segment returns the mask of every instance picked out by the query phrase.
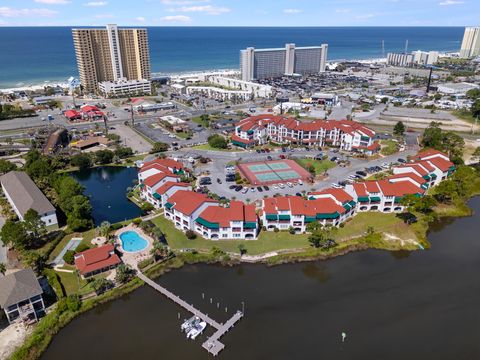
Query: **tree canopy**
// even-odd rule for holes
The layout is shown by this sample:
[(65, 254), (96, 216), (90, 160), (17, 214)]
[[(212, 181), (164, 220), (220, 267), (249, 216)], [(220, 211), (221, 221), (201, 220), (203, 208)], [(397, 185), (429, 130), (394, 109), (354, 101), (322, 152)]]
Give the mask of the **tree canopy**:
[(208, 144), (213, 148), (223, 149), (227, 148), (228, 144), (226, 139), (222, 136), (218, 134), (214, 134), (208, 137)]
[(403, 136), (405, 132), (406, 128), (403, 122), (402, 121), (398, 121), (394, 127), (393, 131), (394, 133), (394, 135), (401, 136)]
[(445, 152), (454, 162), (458, 164), (463, 162), (462, 157), (465, 143), (463, 138), (455, 133), (450, 131), (443, 131), (440, 127), (441, 124), (438, 122), (431, 122), (429, 126), (425, 130), (423, 135), (422, 144), (425, 147), (431, 148)]

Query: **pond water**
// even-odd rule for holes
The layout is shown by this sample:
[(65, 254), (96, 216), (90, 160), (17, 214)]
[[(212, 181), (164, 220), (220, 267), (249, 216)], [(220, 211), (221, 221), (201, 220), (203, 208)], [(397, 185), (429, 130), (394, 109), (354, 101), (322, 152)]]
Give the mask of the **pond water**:
[[(245, 302), (247, 315), (221, 339), (227, 346), (218, 358), (227, 360), (264, 359), (422, 359), (480, 359), (480, 280), (480, 247), (479, 228), (480, 197), (469, 203), (477, 213), (472, 217), (444, 221), (435, 226), (428, 236), (433, 248), (423, 251), (394, 253), (372, 250), (353, 253), (330, 260), (269, 267), (262, 265), (243, 265), (229, 268), (207, 265), (186, 266), (162, 276), (157, 281), (219, 321), (224, 321)], [(76, 319), (58, 334), (41, 359), (47, 360), (78, 359), (207, 359), (212, 358), (200, 347), (206, 336), (212, 333), (212, 328), (195, 341), (187, 340), (179, 329), (181, 321), (189, 315), (150, 287), (144, 287), (118, 300), (98, 307)], [(345, 342), (340, 341), (342, 331), (347, 335)]]
[(137, 168), (106, 166), (88, 169), (71, 173), (74, 178), (85, 187), (85, 195), (89, 196), (91, 204), (93, 209), (92, 213), (95, 225), (100, 225), (102, 221), (107, 221), (113, 223), (137, 217), (141, 215), (141, 210), (127, 198), (127, 188), (134, 186), (134, 182), (137, 178)]

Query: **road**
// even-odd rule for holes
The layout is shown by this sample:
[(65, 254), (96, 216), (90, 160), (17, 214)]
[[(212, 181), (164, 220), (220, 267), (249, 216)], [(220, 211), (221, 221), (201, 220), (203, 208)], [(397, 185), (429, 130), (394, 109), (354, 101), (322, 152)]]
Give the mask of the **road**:
[[(348, 167), (336, 167), (328, 171), (328, 177), (322, 181), (318, 181), (313, 184), (307, 183), (290, 188), (286, 186), (284, 189), (275, 189), (271, 185), (269, 191), (249, 191), (245, 194), (228, 188), (234, 182), (225, 182), (225, 168), (226, 164), (236, 161), (264, 161), (268, 155), (272, 156), (273, 159), (279, 159), (281, 151), (272, 152), (268, 154), (259, 154), (254, 151), (236, 152), (204, 151), (197, 150), (186, 149), (176, 152), (167, 153), (173, 157), (186, 159), (194, 155), (201, 155), (213, 159), (210, 163), (198, 166), (194, 169), (196, 175), (208, 170), (213, 184), (206, 186), (209, 190), (218, 195), (228, 198), (235, 198), (239, 200), (247, 200), (254, 201), (259, 199), (263, 199), (265, 195), (272, 196), (276, 194), (287, 195), (292, 195), (306, 191), (319, 191), (331, 187), (331, 184), (347, 179), (350, 174), (355, 174), (356, 171), (363, 170), (367, 167), (380, 165), (385, 162), (389, 163), (397, 161), (398, 158), (405, 158), (416, 153), (416, 149), (408, 149), (402, 152), (375, 160), (367, 160), (354, 158), (350, 158), (351, 165)], [(307, 155), (313, 157), (319, 151), (306, 151), (304, 150), (285, 153), (292, 158), (305, 158)], [(342, 157), (341, 154), (323, 151), (330, 157), (335, 156)], [(221, 180), (221, 184), (217, 183), (217, 178)]]

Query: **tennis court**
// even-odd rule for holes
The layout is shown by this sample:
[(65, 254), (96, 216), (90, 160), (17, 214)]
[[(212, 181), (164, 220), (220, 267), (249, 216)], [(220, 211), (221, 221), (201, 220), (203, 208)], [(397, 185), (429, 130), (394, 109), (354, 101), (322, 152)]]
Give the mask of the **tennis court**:
[(299, 180), (303, 180), (307, 181), (311, 179), (311, 175), (294, 161), (286, 159), (284, 160), (279, 160), (260, 162), (239, 164), (238, 167), (241, 175), (252, 185), (261, 185), (278, 183)]

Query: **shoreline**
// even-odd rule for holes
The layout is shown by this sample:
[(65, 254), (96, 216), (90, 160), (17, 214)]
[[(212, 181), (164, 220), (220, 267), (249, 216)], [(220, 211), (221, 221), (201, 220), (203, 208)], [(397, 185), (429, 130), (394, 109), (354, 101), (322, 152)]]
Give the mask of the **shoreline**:
[[(18, 81), (12, 86), (0, 84), (0, 92), (31, 91), (42, 90), (45, 86), (68, 88), (69, 86), (66, 80), (50, 80), (38, 80), (38, 82), (25, 84), (25, 81)], [(209, 73), (220, 73), (239, 72), (240, 68), (227, 68), (209, 69), (202, 69), (194, 70), (196, 69), (169, 72), (157, 71), (151, 73), (152, 78), (159, 77), (178, 77), (190, 75), (194, 76)], [(327, 64), (333, 65), (334, 64), (344, 62), (357, 62), (363, 64), (371, 64), (386, 63), (387, 58), (381, 57), (367, 57), (363, 58), (353, 57), (352, 58), (330, 59), (327, 60)], [(457, 53), (458, 52), (454, 50), (447, 51), (439, 51), (439, 57), (446, 56)], [(75, 78), (78, 78), (78, 74), (76, 74)], [(64, 79), (69, 78), (66, 75)]]
[[(77, 317), (99, 305), (122, 297), (145, 285), (139, 278), (135, 277), (131, 281), (98, 296), (84, 300), (79, 310), (75, 311), (67, 310), (60, 314), (55, 308), (40, 320), (21, 347), (17, 348), (10, 356), (9, 360), (30, 360), (39, 359), (52, 341), (55, 334)], [(256, 264), (262, 264), (266, 266), (273, 266), (293, 263), (330, 260), (353, 252), (374, 249), (388, 251), (414, 251), (415, 249), (403, 247), (397, 248), (380, 247), (373, 241), (366, 240), (367, 236), (356, 239), (364, 242), (357, 244), (348, 244), (340, 248), (341, 243), (335, 247), (326, 251), (317, 249), (312, 253), (310, 249), (282, 256), (264, 259), (252, 263)], [(146, 275), (152, 279), (156, 279), (164, 274), (187, 265), (204, 264), (219, 264), (223, 266), (235, 266), (250, 262), (243, 262), (237, 258), (231, 258), (226, 252), (219, 255), (198, 253), (179, 253), (174, 257), (153, 265), (144, 270)], [(421, 218), (425, 239), (417, 238), (417, 240), (428, 244), (426, 248), (430, 245), (426, 238), (432, 226), (448, 219), (472, 216), (473, 210), (468, 206), (468, 202), (480, 195), (474, 194), (459, 204), (452, 205), (447, 211), (435, 212), (437, 218), (435, 222), (430, 222), (425, 218)]]

